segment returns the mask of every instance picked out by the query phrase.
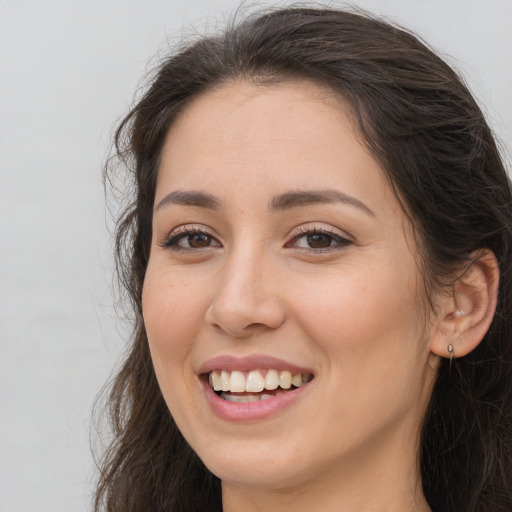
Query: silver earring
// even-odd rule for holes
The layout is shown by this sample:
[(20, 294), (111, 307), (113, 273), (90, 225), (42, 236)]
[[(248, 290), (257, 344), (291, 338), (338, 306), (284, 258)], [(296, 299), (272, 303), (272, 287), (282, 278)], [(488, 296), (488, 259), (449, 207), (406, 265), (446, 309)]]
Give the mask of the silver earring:
[(448, 354), (449, 352), (450, 367), (451, 369), (452, 360), (453, 360), (455, 356), (454, 352), (454, 348), (453, 344), (449, 344), (447, 348)]

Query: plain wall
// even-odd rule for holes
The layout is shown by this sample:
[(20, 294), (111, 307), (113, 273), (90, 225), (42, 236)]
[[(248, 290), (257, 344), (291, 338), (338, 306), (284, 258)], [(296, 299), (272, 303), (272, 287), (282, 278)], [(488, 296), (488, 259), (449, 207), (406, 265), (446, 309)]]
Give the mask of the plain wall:
[[(112, 225), (105, 210), (100, 170), (107, 154), (113, 125), (127, 110), (148, 63), (164, 45), (167, 36), (174, 40), (194, 27), (212, 26), (207, 16), (229, 15), (237, 2), (229, 0), (145, 1), (0, 0), (0, 224), (1, 228), (0, 387), (0, 512), (68, 512), (89, 510), (93, 482), (96, 477), (89, 444), (91, 410), (94, 399), (121, 354), (123, 346), (122, 326), (116, 319), (111, 292), (112, 271), (111, 242), (107, 227)], [(463, 74), (483, 106), (497, 135), (504, 143), (509, 170), (512, 150), (512, 0), (370, 0), (354, 2), (416, 31), (447, 57)]]

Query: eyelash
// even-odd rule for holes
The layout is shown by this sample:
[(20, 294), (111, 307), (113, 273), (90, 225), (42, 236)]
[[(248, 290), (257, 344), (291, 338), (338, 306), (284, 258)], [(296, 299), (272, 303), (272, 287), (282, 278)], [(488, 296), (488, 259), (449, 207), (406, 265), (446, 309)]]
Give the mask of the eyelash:
[[(292, 237), (291, 242), (296, 242), (302, 238), (305, 238), (317, 235), (321, 235), (329, 237), (330, 241), (328, 246), (320, 248), (304, 247), (295, 247), (306, 252), (312, 252), (316, 253), (323, 252), (328, 252), (341, 249), (351, 244), (352, 244), (351, 240), (328, 228), (301, 226), (303, 227), (298, 228), (298, 233)], [(286, 247), (291, 246), (289, 241), (285, 246)]]
[[(316, 227), (300, 227), (290, 241), (284, 245), (288, 248), (293, 247), (303, 252), (312, 253), (319, 253), (342, 249), (354, 242), (329, 229)], [(199, 252), (212, 247), (218, 247), (222, 245), (217, 241), (218, 245), (209, 245), (202, 247), (182, 247), (178, 245), (180, 241), (192, 236), (197, 235), (209, 237), (210, 240), (217, 240), (212, 234), (203, 228), (188, 227), (184, 226), (179, 228), (172, 233), (167, 240), (160, 244), (161, 247), (170, 249), (176, 252), (184, 253)], [(329, 237), (329, 245), (326, 247), (315, 248), (311, 247), (301, 247), (290, 245), (303, 238), (311, 237), (317, 235), (323, 235)]]
[(178, 228), (170, 234), (169, 238), (160, 245), (164, 248), (168, 248), (176, 252), (186, 253), (191, 252), (195, 252), (210, 248), (211, 247), (216, 247), (216, 245), (210, 245), (200, 248), (186, 247), (182, 247), (177, 244), (184, 239), (195, 235), (206, 236), (213, 240), (216, 240), (213, 235), (203, 228), (183, 226)]

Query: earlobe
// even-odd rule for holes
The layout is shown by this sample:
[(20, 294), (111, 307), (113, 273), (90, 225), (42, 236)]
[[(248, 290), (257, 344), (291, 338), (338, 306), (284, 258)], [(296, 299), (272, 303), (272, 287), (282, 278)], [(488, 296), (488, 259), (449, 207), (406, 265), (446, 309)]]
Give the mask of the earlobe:
[(439, 356), (449, 358), (465, 356), (477, 347), (487, 332), (492, 322), (496, 308), (497, 302), (499, 278), (499, 267), (493, 252), (487, 249), (482, 249), (471, 254), (471, 262), (454, 283), (452, 293), (443, 299), (430, 344), (431, 351)]

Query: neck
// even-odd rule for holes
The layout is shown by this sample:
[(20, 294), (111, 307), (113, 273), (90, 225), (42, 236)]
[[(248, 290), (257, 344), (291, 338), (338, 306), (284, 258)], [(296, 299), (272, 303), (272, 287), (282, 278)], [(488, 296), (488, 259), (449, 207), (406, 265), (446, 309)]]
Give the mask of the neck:
[(223, 484), (223, 512), (237, 512), (241, 510), (248, 512), (294, 512), (298, 510), (315, 510), (326, 512), (431, 512), (423, 494), (420, 483), (406, 489), (394, 488), (392, 490), (372, 485), (370, 480), (365, 487), (350, 488), (346, 485), (300, 486), (284, 489), (258, 489), (246, 488)]

